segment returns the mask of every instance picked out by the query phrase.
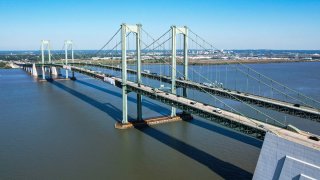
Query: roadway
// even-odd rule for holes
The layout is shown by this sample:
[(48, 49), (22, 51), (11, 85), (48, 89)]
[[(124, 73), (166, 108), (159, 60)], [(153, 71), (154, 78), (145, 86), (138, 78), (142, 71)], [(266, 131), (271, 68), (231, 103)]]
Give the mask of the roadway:
[[(190, 88), (204, 92), (208, 92), (215, 95), (240, 101), (266, 108), (278, 111), (284, 113), (315, 121), (320, 122), (320, 109), (315, 108), (301, 105), (297, 107), (292, 103), (278, 100), (260, 96), (248, 93), (244, 93), (227, 89), (214, 87), (209, 87), (202, 84), (190, 81), (183, 80), (177, 79), (176, 81), (177, 87), (181, 87)], [(164, 82), (171, 83), (171, 78), (166, 76), (161, 76), (156, 74), (152, 74), (144, 72), (141, 72), (141, 75), (148, 78), (160, 80)], [(107, 65), (87, 63), (73, 63), (74, 65), (98, 67), (120, 71), (122, 68)], [(128, 69), (128, 73), (136, 74), (136, 70)]]
[[(308, 138), (315, 135), (302, 131), (299, 131), (299, 133), (290, 131), (283, 127), (279, 127), (262, 122), (258, 120), (243, 116), (239, 114), (232, 112), (224, 110), (217, 111), (217, 107), (212, 106), (208, 105), (183, 97), (179, 97), (173, 94), (169, 93), (159, 90), (155, 90), (154, 88), (144, 85), (139, 85), (131, 81), (127, 81), (127, 86), (128, 90), (137, 93), (141, 94), (148, 97), (178, 108), (187, 112), (204, 118), (215, 122), (223, 126), (242, 133), (260, 140), (263, 140), (265, 135), (267, 132), (272, 133), (285, 139), (310, 147), (314, 149), (320, 150), (320, 141), (312, 140)], [(98, 73), (94, 71), (79, 67), (71, 66), (71, 70), (77, 72), (90, 76), (103, 81), (106, 75), (101, 73)], [(116, 77), (112, 77), (115, 81), (115, 85), (120, 88), (122, 87), (122, 80)], [(62, 67), (62, 65), (54, 65), (57, 66)]]

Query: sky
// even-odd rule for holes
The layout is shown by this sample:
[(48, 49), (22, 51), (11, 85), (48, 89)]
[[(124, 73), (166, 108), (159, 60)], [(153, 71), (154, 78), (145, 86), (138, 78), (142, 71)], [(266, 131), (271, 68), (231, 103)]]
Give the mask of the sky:
[(31, 0), (0, 0), (0, 50), (38, 50), (42, 39), (50, 40), (53, 49), (61, 49), (65, 39), (73, 40), (76, 49), (99, 49), (114, 33), (122, 23), (134, 24), (141, 23), (144, 29), (154, 37), (158, 37), (173, 25), (182, 26), (186, 25), (199, 35), (220, 49), (287, 49), (320, 50), (320, 0), (160, 0), (154, 1), (148, 0)]

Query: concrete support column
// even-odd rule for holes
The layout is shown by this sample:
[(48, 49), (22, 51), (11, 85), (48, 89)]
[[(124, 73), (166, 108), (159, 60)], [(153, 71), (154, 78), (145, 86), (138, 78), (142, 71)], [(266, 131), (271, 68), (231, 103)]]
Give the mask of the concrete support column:
[[(184, 42), (184, 80), (188, 80), (188, 29), (185, 25), (184, 29), (185, 27)], [(184, 87), (183, 90), (183, 96), (186, 97), (187, 97), (187, 88)]]
[(45, 80), (45, 68), (43, 64), (42, 67), (42, 79)]
[(51, 63), (51, 52), (50, 50), (51, 46), (50, 48), (50, 43), (48, 41), (48, 53), (49, 63)]
[(42, 40), (41, 47), (41, 52), (42, 64), (44, 64), (44, 44)]
[[(171, 92), (172, 94), (176, 94), (176, 26), (171, 26), (172, 36), (172, 53), (171, 64), (172, 68), (171, 79)], [(175, 107), (171, 107), (171, 117), (176, 116), (176, 109)]]
[[(137, 26), (136, 40), (136, 44), (137, 62), (137, 83), (139, 87), (141, 84), (141, 51), (141, 26), (139, 23)], [(142, 96), (141, 94), (137, 94), (137, 120), (140, 121), (142, 120)]]
[[(68, 45), (66, 41), (65, 42), (65, 64), (67, 67), (68, 63), (68, 52), (67, 54), (68, 49)], [(68, 77), (68, 69), (66, 69), (65, 74), (66, 80)]]
[(50, 67), (46, 67), (48, 68), (49, 78), (50, 79), (52, 79), (52, 68)]
[[(74, 63), (74, 54), (73, 45), (72, 43), (71, 50), (71, 54), (72, 58), (71, 56), (72, 60), (72, 63)], [(72, 78), (70, 79), (75, 80), (74, 73), (74, 71), (72, 71)]]
[(73, 44), (71, 44), (71, 53), (72, 63), (74, 63), (74, 53)]
[(127, 29), (126, 24), (122, 24), (121, 27), (121, 37), (122, 55), (122, 102), (123, 106), (122, 110), (123, 114), (122, 123), (124, 124), (128, 123), (127, 102), (127, 85), (126, 87), (127, 79), (127, 68), (126, 45), (126, 37)]
[(58, 68), (57, 71), (58, 76), (62, 76), (61, 69), (62, 68)]
[(32, 66), (32, 71), (31, 71), (33, 76), (38, 77), (37, 69), (34, 62)]
[(58, 76), (57, 69), (56, 67), (51, 67), (51, 69), (52, 75), (57, 76)]

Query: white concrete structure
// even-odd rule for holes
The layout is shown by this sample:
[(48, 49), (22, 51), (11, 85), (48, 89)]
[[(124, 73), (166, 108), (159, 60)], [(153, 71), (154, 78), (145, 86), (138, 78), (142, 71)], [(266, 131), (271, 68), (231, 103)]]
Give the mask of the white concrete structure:
[(280, 180), (293, 179), (320, 179), (320, 153), (319, 149), (306, 146), (300, 144), (280, 137), (272, 134), (271, 133), (267, 133), (264, 141), (257, 165), (255, 171), (253, 179), (255, 180), (259, 180), (282, 179)]
[[(64, 44), (65, 50), (65, 65), (68, 65), (68, 49), (71, 49), (71, 55), (72, 63), (74, 63), (74, 55), (73, 46), (73, 42), (70, 40), (65, 40)], [(66, 78), (68, 78), (68, 69), (66, 69)], [(73, 76), (74, 78), (74, 74), (73, 72)]]
[(56, 67), (51, 67), (51, 71), (52, 75), (58, 76), (58, 72)]
[(37, 69), (35, 65), (35, 63), (33, 63), (32, 68), (32, 76), (38, 77)]

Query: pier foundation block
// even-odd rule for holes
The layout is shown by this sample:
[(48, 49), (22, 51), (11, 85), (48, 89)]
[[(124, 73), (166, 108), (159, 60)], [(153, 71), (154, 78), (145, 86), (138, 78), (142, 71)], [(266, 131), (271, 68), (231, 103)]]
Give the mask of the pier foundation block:
[(160, 124), (173, 122), (180, 121), (186, 121), (191, 120), (194, 118), (189, 114), (181, 113), (174, 116), (164, 116), (151, 118), (140, 121), (135, 121), (129, 122), (125, 124), (118, 122), (115, 124), (115, 128), (120, 129), (126, 129), (136, 127), (147, 126)]

